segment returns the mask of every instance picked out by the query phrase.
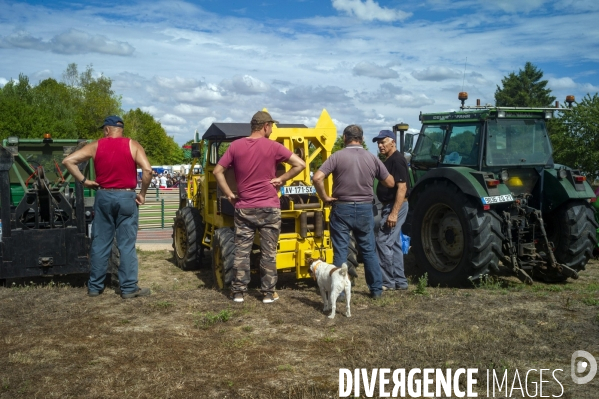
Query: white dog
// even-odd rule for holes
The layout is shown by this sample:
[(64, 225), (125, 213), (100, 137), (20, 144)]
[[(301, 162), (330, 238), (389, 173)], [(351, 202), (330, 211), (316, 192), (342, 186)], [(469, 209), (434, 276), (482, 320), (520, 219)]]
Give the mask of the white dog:
[(329, 318), (334, 318), (336, 311), (336, 301), (340, 293), (344, 291), (346, 299), (346, 317), (350, 317), (351, 283), (348, 274), (348, 266), (344, 263), (340, 269), (333, 265), (326, 263), (320, 259), (311, 259), (310, 272), (313, 278), (317, 281), (324, 303), (324, 307), (323, 312), (331, 311)]

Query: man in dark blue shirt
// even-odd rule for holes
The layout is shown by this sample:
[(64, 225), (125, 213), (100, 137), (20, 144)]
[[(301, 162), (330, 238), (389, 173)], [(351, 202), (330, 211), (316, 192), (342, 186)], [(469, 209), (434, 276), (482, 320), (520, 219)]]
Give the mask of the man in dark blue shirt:
[(379, 229), (376, 239), (376, 247), (383, 278), (383, 290), (407, 290), (408, 282), (405, 276), (400, 231), (408, 212), (408, 164), (404, 156), (396, 147), (395, 134), (388, 130), (383, 130), (372, 140), (378, 144), (379, 152), (386, 158), (384, 164), (388, 171), (395, 178), (395, 186), (391, 188), (378, 184), (376, 193), (379, 200), (383, 204)]

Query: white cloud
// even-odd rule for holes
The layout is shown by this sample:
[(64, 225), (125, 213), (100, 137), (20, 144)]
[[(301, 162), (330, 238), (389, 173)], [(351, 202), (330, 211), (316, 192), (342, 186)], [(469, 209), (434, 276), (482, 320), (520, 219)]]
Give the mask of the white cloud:
[(418, 80), (423, 81), (440, 81), (459, 78), (462, 77), (462, 73), (457, 70), (441, 66), (432, 66), (434, 67), (429, 67), (423, 70), (415, 71), (412, 72), (412, 76)]
[(363, 2), (360, 0), (332, 0), (332, 4), (334, 8), (358, 19), (369, 21), (378, 20), (386, 22), (402, 21), (410, 17), (412, 13), (382, 7), (376, 2), (372, 0), (366, 0)]
[(131, 56), (136, 49), (128, 43), (114, 40), (109, 40), (103, 35), (98, 34), (94, 35), (75, 29), (71, 29), (67, 31), (59, 34), (48, 41), (33, 36), (25, 31), (20, 31), (0, 38), (0, 48), (17, 48), (44, 51), (49, 51), (60, 54), (80, 54), (95, 53), (125, 56)]
[(10, 81), (4, 78), (0, 77), (0, 86), (2, 87), (8, 83)]
[(388, 67), (384, 67), (367, 61), (359, 62), (352, 70), (354, 76), (366, 76), (381, 79), (391, 79), (398, 78), (399, 74), (394, 70)]
[(563, 78), (549, 78), (547, 87), (551, 88), (553, 90), (559, 90), (576, 88), (578, 85), (569, 77), (565, 77)]
[(169, 125), (182, 125), (187, 123), (187, 121), (183, 118), (173, 114), (167, 113), (160, 118), (161, 123), (163, 123)]
[(201, 107), (183, 103), (181, 103), (174, 107), (174, 111), (178, 113), (179, 114), (186, 115), (190, 115), (205, 114), (208, 110), (209, 109), (205, 107)]
[(435, 100), (429, 98), (424, 94), (419, 94), (415, 95), (411, 94), (400, 94), (395, 96), (395, 100), (394, 104), (398, 106), (409, 108), (419, 108), (430, 105), (434, 104)]
[(159, 112), (159, 109), (157, 107), (153, 106), (144, 106), (139, 108), (141, 109), (141, 110), (150, 114), (155, 115)]
[(246, 94), (248, 95), (261, 93), (268, 92), (269, 86), (260, 80), (253, 77), (249, 75), (238, 75), (230, 79), (224, 80), (221, 84), (222, 87), (233, 92), (241, 94)]
[(213, 123), (217, 121), (218, 120), (214, 117), (207, 117), (200, 120), (199, 125), (200, 137), (202, 133), (203, 135), (203, 131), (207, 130), (210, 126)]
[(222, 101), (226, 99), (223, 90), (216, 85), (212, 84), (204, 84), (200, 86), (195, 87), (190, 90), (179, 92), (175, 92), (173, 96), (177, 101), (184, 102), (188, 102), (200, 104), (204, 104), (208, 105), (212, 101)]

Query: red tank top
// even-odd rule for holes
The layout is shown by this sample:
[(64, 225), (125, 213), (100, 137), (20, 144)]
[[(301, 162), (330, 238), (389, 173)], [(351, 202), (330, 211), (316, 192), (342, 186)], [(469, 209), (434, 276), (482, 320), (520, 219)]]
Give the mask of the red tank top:
[(137, 184), (137, 177), (136, 164), (131, 154), (129, 138), (115, 138), (107, 137), (99, 140), (95, 158), (94, 160), (96, 175), (96, 182), (103, 188), (136, 188)]

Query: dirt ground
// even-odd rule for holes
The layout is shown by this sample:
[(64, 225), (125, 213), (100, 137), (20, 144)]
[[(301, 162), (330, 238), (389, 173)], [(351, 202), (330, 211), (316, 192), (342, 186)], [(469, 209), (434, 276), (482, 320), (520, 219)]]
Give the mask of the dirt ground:
[[(599, 358), (599, 262), (593, 260), (578, 280), (562, 284), (526, 286), (511, 277), (487, 281), (476, 289), (451, 289), (427, 287), (415, 280), (407, 292), (386, 292), (380, 301), (369, 300), (362, 273), (353, 290), (351, 319), (344, 316), (345, 304), (339, 304), (337, 317), (330, 321), (322, 311), (322, 302), (313, 281), (296, 281), (292, 274), (281, 274), (278, 287), (281, 299), (273, 304), (262, 304), (255, 282), (244, 304), (233, 304), (224, 293), (214, 289), (210, 268), (184, 272), (174, 266), (170, 250), (140, 251), (140, 285), (152, 288), (152, 296), (124, 301), (109, 289), (97, 298), (86, 297), (85, 276), (46, 280), (10, 282), (0, 292), (0, 398), (330, 398), (339, 396), (339, 369), (393, 369), (436, 368), (444, 369), (477, 368), (477, 397), (527, 397), (598, 398), (599, 375), (587, 385), (574, 384), (570, 375), (572, 352), (583, 349)], [(507, 372), (510, 391), (487, 396), (487, 369), (501, 377)], [(545, 372), (542, 395), (537, 391), (540, 369), (550, 369)], [(525, 380), (527, 370), (537, 369)]]

